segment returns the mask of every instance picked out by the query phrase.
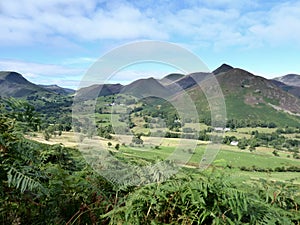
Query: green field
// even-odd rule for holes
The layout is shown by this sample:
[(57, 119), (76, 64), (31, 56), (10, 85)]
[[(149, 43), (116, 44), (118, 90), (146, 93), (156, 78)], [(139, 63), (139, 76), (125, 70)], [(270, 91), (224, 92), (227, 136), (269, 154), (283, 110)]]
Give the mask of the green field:
[[(274, 156), (268, 152), (261, 151), (253, 153), (246, 150), (241, 150), (235, 149), (228, 150), (229, 146), (222, 146), (226, 148), (221, 149), (215, 159), (213, 165), (218, 167), (222, 167), (239, 168), (244, 167), (250, 169), (264, 169), (273, 171), (277, 168), (284, 167), (300, 167), (300, 160), (285, 157), (284, 153), (279, 157)], [(155, 149), (152, 147), (134, 147), (134, 148), (122, 146), (119, 151), (119, 155), (124, 155), (124, 157), (133, 157), (140, 158), (152, 161), (159, 159), (163, 160), (167, 158), (174, 152), (175, 148), (173, 147), (160, 146), (159, 149)], [(196, 146), (194, 153), (189, 152), (187, 151), (183, 153), (187, 155), (190, 154), (190, 159), (187, 165), (197, 168), (202, 158), (206, 148), (206, 145)], [(285, 172), (280, 173), (285, 181)], [(255, 177), (259, 177), (256, 172), (250, 173), (251, 174), (256, 174)], [(291, 174), (297, 175), (297, 172)]]

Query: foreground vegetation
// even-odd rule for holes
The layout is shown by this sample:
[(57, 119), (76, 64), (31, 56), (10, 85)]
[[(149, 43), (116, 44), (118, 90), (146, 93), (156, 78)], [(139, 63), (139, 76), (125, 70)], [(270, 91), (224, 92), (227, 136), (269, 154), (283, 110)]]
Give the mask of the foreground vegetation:
[[(266, 143), (262, 142), (263, 138), (259, 137), (261, 130), (253, 134), (260, 145), (253, 151), (244, 150), (224, 144), (223, 148), (214, 163), (209, 169), (202, 172), (194, 168), (184, 168), (167, 181), (157, 179), (154, 183), (142, 186), (119, 186), (109, 182), (102, 177), (88, 165), (81, 154), (77, 149), (65, 147), (60, 144), (49, 145), (27, 139), (23, 134), (34, 136), (38, 131), (45, 134), (45, 130), (41, 129), (41, 122), (33, 107), (24, 102), (10, 101), (2, 105), (0, 123), (0, 174), (1, 178), (0, 195), (0, 224), (7, 224), (299, 224), (300, 218), (300, 189), (298, 176), (299, 160), (291, 155), (298, 149), (290, 145), (290, 150), (285, 146), (278, 150), (278, 157), (268, 147), (265, 152)], [(163, 139), (170, 141), (165, 146), (147, 146), (146, 137), (138, 135), (130, 141), (135, 147), (131, 148), (129, 144), (122, 144), (113, 139), (113, 133), (99, 129), (106, 137), (107, 148), (120, 159), (128, 162), (132, 160), (150, 163), (162, 160), (175, 149), (170, 142), (176, 139)], [(191, 159), (188, 165), (192, 166), (200, 161), (206, 146), (200, 143), (191, 155)], [(64, 135), (65, 129), (57, 124), (48, 124), (45, 129), (51, 134), (50, 141), (55, 139), (54, 134), (60, 137)], [(103, 127), (112, 125), (101, 116)], [(132, 118), (130, 122), (137, 128), (137, 120)], [(280, 130), (280, 134), (288, 135), (285, 128)], [(92, 140), (93, 136), (86, 132), (85, 137)], [(251, 130), (242, 131), (252, 136)], [(293, 167), (295, 171), (285, 172)], [(58, 130), (50, 128), (57, 125)], [(59, 126), (62, 131), (59, 135)]]

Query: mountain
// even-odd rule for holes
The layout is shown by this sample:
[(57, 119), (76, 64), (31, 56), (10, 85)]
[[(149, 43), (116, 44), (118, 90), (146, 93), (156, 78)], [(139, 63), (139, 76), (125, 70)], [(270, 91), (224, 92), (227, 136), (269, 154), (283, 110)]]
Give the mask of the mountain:
[[(223, 93), (226, 105), (227, 117), (228, 119), (265, 121), (274, 122), (282, 126), (300, 124), (300, 99), (288, 93), (277, 86), (271, 81), (259, 76), (256, 76), (247, 71), (238, 68), (234, 68), (225, 72), (219, 73), (216, 77), (219, 83)], [(200, 114), (204, 114), (209, 115), (209, 110), (210, 108), (202, 89), (198, 85), (192, 87), (187, 90), (192, 97)]]
[(123, 87), (123, 88), (120, 93), (128, 94), (139, 98), (144, 97), (154, 96), (163, 98), (168, 97), (172, 94), (171, 93), (169, 89), (168, 89), (162, 84), (157, 80), (151, 77), (151, 78), (137, 80)]
[(57, 85), (38, 85), (41, 87), (45, 89), (55, 93), (58, 94), (65, 95), (74, 94), (75, 92), (75, 90), (67, 88), (63, 88)]
[[(283, 86), (279, 86), (277, 81), (269, 80), (251, 73), (243, 69), (235, 68), (226, 64), (225, 63), (211, 73), (198, 72), (186, 75), (178, 74), (170, 74), (159, 80), (152, 78), (137, 80), (121, 88), (119, 86), (114, 93), (126, 93), (141, 98), (152, 96), (160, 97), (164, 99), (171, 98), (174, 100), (184, 100), (187, 92), (191, 96), (198, 110), (199, 114), (205, 117), (210, 117), (210, 106), (207, 100), (210, 96), (206, 96), (206, 94), (203, 90), (203, 83), (209, 83), (209, 79), (216, 79), (218, 82), (222, 91), (226, 105), (227, 119), (245, 120), (252, 121), (262, 121), (275, 122), (282, 126), (299, 124), (300, 120), (300, 99), (292, 95), (295, 88), (287, 90)], [(89, 93), (97, 91), (101, 88), (102, 95), (110, 95), (110, 91), (101, 86), (94, 85), (85, 89)], [(206, 88), (213, 88), (208, 85)], [(187, 101), (181, 101), (182, 103)]]
[(65, 88), (60, 87), (56, 85), (37, 85), (31, 82), (26, 79), (20, 74), (16, 72), (10, 71), (0, 71), (0, 96), (3, 97), (17, 97), (15, 98), (27, 97), (31, 95), (37, 94), (42, 95), (57, 95), (55, 94), (62, 95), (67, 95), (75, 93), (75, 91), (71, 89)]
[(3, 97), (22, 97), (30, 95), (36, 93), (40, 92), (41, 93), (50, 93), (49, 91), (37, 85), (32, 83), (27, 80), (20, 74), (15, 72), (7, 71), (1, 71), (0, 74), (0, 96)]
[(300, 75), (294, 74), (290, 74), (280, 77), (275, 78), (273, 79), (281, 82), (287, 85), (291, 86), (295, 86), (300, 87)]
[(79, 89), (76, 93), (76, 98), (83, 100), (92, 99), (96, 98), (94, 97), (107, 96), (120, 93), (123, 87), (123, 85), (119, 84), (96, 84), (94, 85), (93, 85)]
[(276, 105), (280, 107), (284, 110), (286, 110), (297, 113), (300, 113), (300, 99), (298, 99), (279, 88), (271, 81), (262, 77), (253, 75), (247, 71), (240, 69), (236, 68), (232, 70), (217, 77), (217, 78), (223, 89), (223, 93), (225, 92), (228, 94), (237, 94), (243, 96), (246, 104), (253, 105), (265, 104), (267, 103)]

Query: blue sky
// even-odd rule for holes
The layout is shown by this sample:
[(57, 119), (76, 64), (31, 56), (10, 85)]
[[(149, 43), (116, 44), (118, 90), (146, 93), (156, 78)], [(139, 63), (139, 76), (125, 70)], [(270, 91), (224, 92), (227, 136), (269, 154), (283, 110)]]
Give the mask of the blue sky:
[[(29, 80), (36, 83), (51, 84), (55, 83), (62, 86), (75, 88), (87, 70), (97, 59), (110, 50), (128, 42), (143, 40), (159, 40), (175, 43), (193, 52), (212, 70), (224, 63), (247, 70), (255, 74), (270, 78), (291, 73), (300, 74), (300, 1), (248, 0), (204, 0), (200, 1), (192, 0), (134, 1), (74, 0), (46, 0), (42, 1), (30, 0), (20, 0), (16, 1), (0, 1), (0, 70), (13, 70), (21, 73)], [(122, 73), (122, 79), (127, 82), (145, 74), (157, 77), (165, 75), (173, 70), (169, 68), (149, 67), (144, 70), (139, 66), (139, 71), (134, 67)]]

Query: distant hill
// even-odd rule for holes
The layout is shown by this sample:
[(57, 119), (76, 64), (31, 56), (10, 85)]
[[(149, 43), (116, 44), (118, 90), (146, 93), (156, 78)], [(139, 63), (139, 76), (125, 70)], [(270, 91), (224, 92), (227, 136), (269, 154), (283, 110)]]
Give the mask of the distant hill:
[(287, 85), (291, 86), (295, 86), (300, 87), (300, 75), (294, 74), (290, 74), (280, 77), (275, 78), (272, 80), (276, 80), (281, 82)]
[(274, 84), (283, 90), (299, 98), (300, 98), (300, 75), (294, 74), (289, 74), (284, 76), (275, 78), (271, 80)]
[(41, 87), (52, 92), (59, 94), (65, 95), (74, 94), (75, 92), (75, 90), (67, 88), (63, 88), (57, 85), (38, 85)]
[(0, 96), (3, 97), (17, 97), (15, 98), (27, 97), (31, 95), (37, 94), (42, 95), (48, 94), (53, 95), (57, 94), (60, 95), (67, 95), (75, 93), (75, 91), (71, 89), (63, 88), (56, 85), (38, 85), (31, 82), (26, 79), (20, 74), (16, 72), (10, 71), (0, 71)]
[(22, 97), (30, 95), (36, 93), (40, 92), (44, 93), (48, 93), (51, 92), (37, 85), (32, 83), (27, 80), (20, 74), (15, 72), (7, 71), (1, 71), (0, 74), (0, 96), (5, 97)]

